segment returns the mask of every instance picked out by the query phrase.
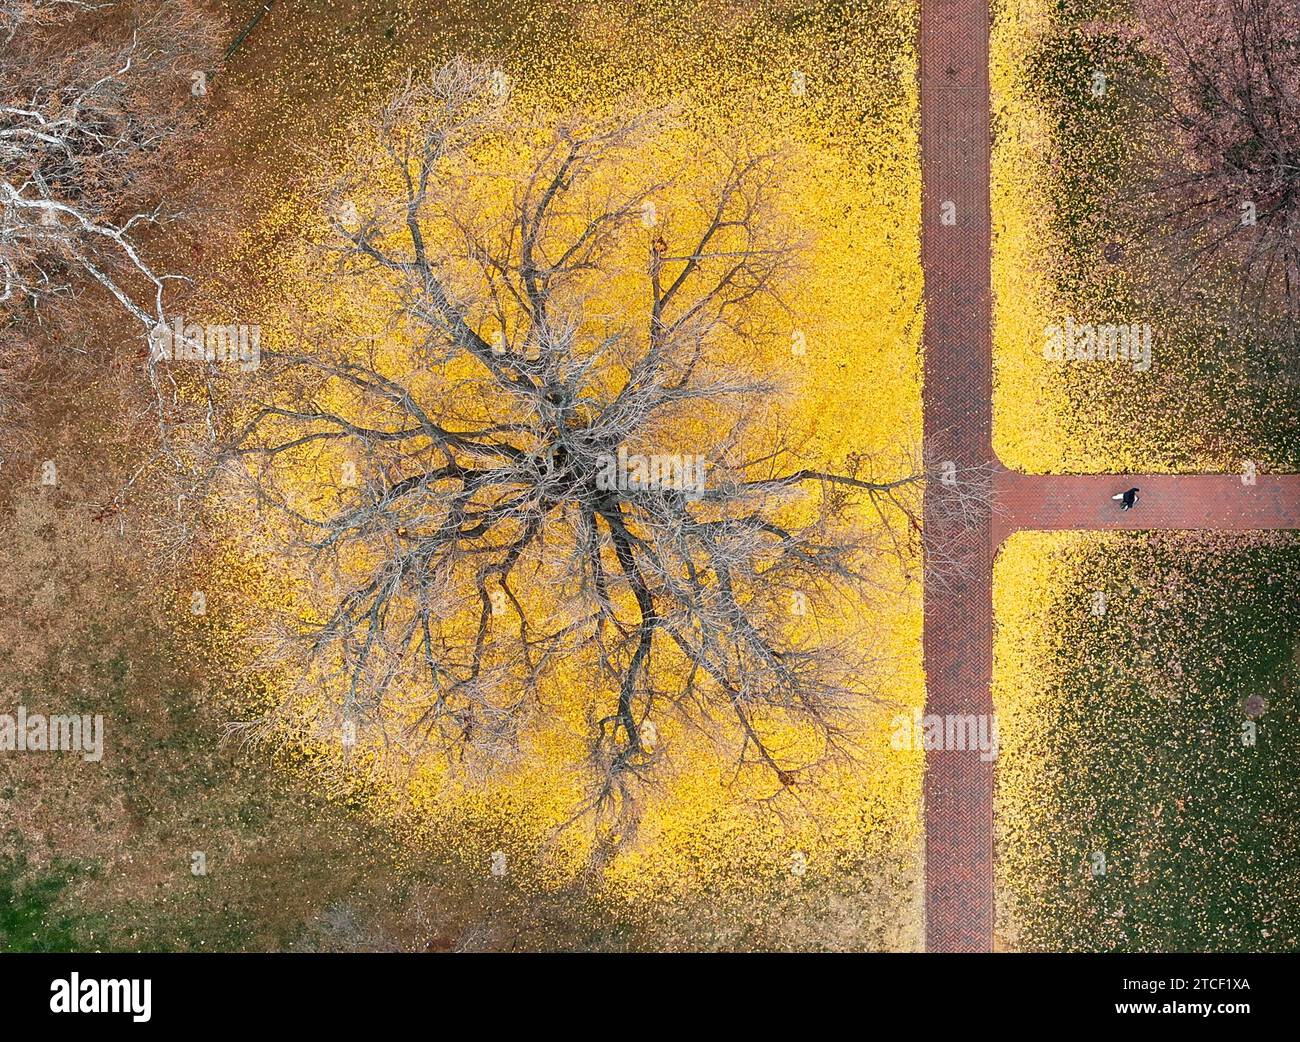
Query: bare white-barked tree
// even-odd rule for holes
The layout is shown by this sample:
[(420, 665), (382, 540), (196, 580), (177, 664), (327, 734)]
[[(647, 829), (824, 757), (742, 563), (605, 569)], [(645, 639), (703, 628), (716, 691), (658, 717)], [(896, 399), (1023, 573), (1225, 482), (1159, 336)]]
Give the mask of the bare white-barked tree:
[(161, 200), (172, 183), (176, 150), (198, 127), (202, 82), (215, 61), (220, 23), (190, 0), (143, 5), (112, 0), (0, 0), (0, 310), (0, 371), (20, 370), (32, 335), (29, 328), (76, 304), (89, 288), (97, 287), (140, 324), (141, 336), (168, 320), (168, 291), (175, 277), (158, 270), (142, 245), (143, 234), (175, 218)]

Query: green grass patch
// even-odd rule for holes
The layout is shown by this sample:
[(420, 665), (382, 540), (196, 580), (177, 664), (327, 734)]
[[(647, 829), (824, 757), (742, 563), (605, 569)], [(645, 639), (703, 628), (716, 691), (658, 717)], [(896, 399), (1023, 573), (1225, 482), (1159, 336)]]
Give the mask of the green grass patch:
[[(1021, 690), (1011, 714), (1011, 749), (1020, 769), (1000, 772), (1016, 789), (1000, 793), (1003, 870), (1021, 947), (1036, 950), (1123, 951), (1279, 951), (1300, 948), (1300, 706), (1300, 665), (1300, 548), (1293, 539), (1240, 548), (1189, 537), (1150, 539), (1137, 535), (1111, 538), (1077, 568), (1077, 593), (1063, 591), (1039, 620), (1052, 633), (1042, 675), (1009, 681)], [(1107, 596), (1104, 616), (1091, 611), (1095, 591)]]

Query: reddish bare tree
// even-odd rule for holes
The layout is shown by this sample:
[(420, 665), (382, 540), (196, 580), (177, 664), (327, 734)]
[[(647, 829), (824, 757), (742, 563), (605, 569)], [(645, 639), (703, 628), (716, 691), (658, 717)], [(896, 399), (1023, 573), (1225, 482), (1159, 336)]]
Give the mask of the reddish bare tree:
[(1134, 27), (1120, 34), (1155, 66), (1136, 94), (1152, 140), (1149, 168), (1138, 174), (1139, 226), (1153, 230), (1169, 255), (1165, 268), (1182, 281), (1220, 261), (1239, 274), (1242, 300), (1257, 311), (1281, 305), (1294, 316), (1300, 306), (1300, 0), (1134, 0)]

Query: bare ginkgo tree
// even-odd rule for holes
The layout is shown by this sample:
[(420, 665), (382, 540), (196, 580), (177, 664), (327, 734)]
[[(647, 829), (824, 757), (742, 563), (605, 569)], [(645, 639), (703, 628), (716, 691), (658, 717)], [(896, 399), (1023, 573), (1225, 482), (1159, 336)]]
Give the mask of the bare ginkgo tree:
[(141, 325), (141, 334), (168, 321), (168, 293), (175, 277), (160, 271), (148, 258), (141, 237), (176, 217), (160, 200), (172, 183), (178, 150), (196, 130), (205, 79), (217, 50), (220, 24), (191, 0), (142, 5), (74, 0), (0, 0), (0, 300), (6, 328), (1, 334), (12, 351), (21, 351), (22, 323), (41, 322), (57, 310), (72, 307), (88, 287), (97, 287)]
[(791, 301), (803, 242), (789, 218), (784, 177), (793, 155), (725, 140), (672, 160), (661, 151), (677, 116), (667, 109), (549, 120), (519, 114), (493, 70), (458, 60), (400, 91), (376, 119), (376, 155), (322, 190), (322, 206), (335, 216), (324, 250), (339, 281), (333, 292), (386, 319), (384, 331), (364, 339), (304, 323), (296, 347), (263, 348), (263, 366), (229, 438), (226, 461), (275, 533), (274, 551), (294, 565), (309, 604), (273, 633), (269, 661), (303, 680), (297, 693), (316, 706), (316, 725), (365, 735), (458, 765), (488, 766), (526, 754), (532, 725), (563, 720), (563, 692), (582, 694), (592, 808), (623, 807), (664, 755), (665, 721), (710, 736), (745, 770), (766, 773), (773, 794), (800, 786), (822, 765), (851, 756), (864, 701), (889, 697), (866, 606), (873, 595), (900, 596), (921, 549), (919, 511), (925, 469), (905, 447), (890, 461), (850, 457), (831, 467), (806, 462), (790, 437), (781, 378), (793, 368)]

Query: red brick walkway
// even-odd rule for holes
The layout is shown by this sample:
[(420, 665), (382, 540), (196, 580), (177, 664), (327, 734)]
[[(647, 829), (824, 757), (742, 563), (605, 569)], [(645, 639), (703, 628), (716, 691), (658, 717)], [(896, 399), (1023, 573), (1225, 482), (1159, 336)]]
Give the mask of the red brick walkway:
[[(1000, 470), (993, 481), (1000, 512), (993, 518), (992, 535), (995, 547), (1011, 532), (1020, 529), (1052, 530), (1071, 529), (1192, 529), (1239, 530), (1300, 529), (1300, 475), (1259, 475), (1253, 484), (1244, 484), (1239, 475), (1103, 475), (1069, 476), (1027, 475)], [(1108, 497), (1132, 487), (1141, 489), (1137, 506), (1124, 513)]]
[[(991, 463), (991, 357), (989, 172), (988, 7), (973, 0), (923, 0), (921, 7), (920, 65), (922, 201), (922, 264), (925, 276), (925, 362), (924, 427), (928, 455), (954, 463), (957, 477)], [(990, 948), (993, 930), (992, 767), (973, 752), (929, 753), (925, 773), (927, 949), (972, 952)], [(924, 654), (927, 679), (927, 714), (991, 714), (991, 542), (987, 524), (974, 534), (974, 557), (965, 577), (941, 586), (927, 581), (924, 599)], [(925, 519), (929, 531), (943, 515), (948, 487), (936, 483), (926, 494)]]
[[(991, 470), (997, 512), (968, 530), (971, 546), (960, 575), (943, 583), (927, 582), (924, 599), (924, 652), (927, 681), (927, 714), (991, 714), (992, 627), (991, 564), (1002, 539), (1016, 529), (1300, 529), (1300, 476), (1260, 476), (1249, 486), (1237, 475), (1025, 475), (1005, 470), (996, 461), (991, 446), (990, 135), (988, 79), (988, 6), (975, 0), (921, 0), (920, 57), (922, 204), (922, 266), (926, 277), (924, 427), (928, 460), (953, 462), (958, 483)], [(929, 951), (991, 951), (993, 946), (993, 764), (981, 762), (979, 752), (935, 751), (928, 754), (924, 787), (926, 834), (926, 944)], [(954, 490), (936, 481), (926, 491), (925, 517), (928, 531), (941, 528)], [(1137, 507), (1125, 513), (1108, 497), (1135, 485), (1142, 490)]]

